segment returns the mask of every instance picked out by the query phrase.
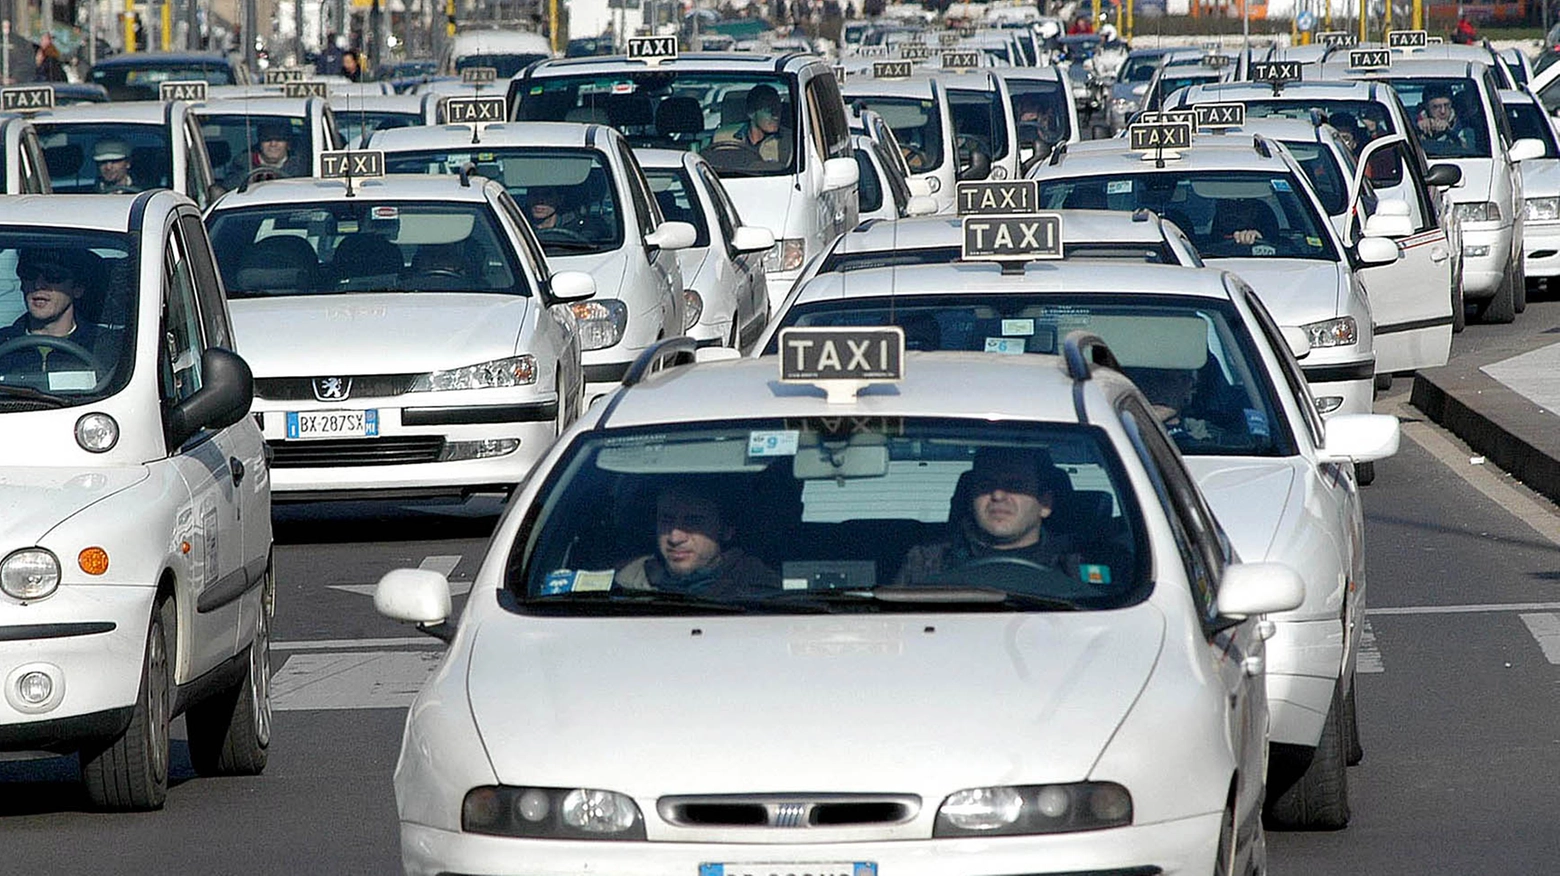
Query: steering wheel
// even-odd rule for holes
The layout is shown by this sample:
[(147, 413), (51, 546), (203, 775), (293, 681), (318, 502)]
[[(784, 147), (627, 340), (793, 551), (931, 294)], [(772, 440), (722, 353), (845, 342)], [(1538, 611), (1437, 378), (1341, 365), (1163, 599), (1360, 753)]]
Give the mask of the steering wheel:
[(418, 276), (425, 278), (439, 278), (456, 280), (463, 279), (463, 273), (456, 269), (445, 267), (434, 267), (430, 268), (421, 269), (417, 271)]
[(767, 163), (756, 148), (739, 140), (724, 140), (712, 144), (701, 152), (702, 156), (718, 169), (741, 170), (752, 169), (755, 165)]
[(99, 373), (108, 371), (94, 353), (76, 342), (63, 338), (46, 335), (26, 335), (0, 343), (0, 358), (17, 351), (29, 348), (46, 347), (60, 350)]
[(103, 194), (136, 194), (141, 193), (139, 189), (130, 186), (122, 185), (115, 185), (104, 189)]
[(544, 243), (550, 240), (566, 243), (590, 244), (591, 240), (582, 232), (573, 228), (561, 227), (542, 228), (534, 229), (538, 239)]
[(1061, 598), (1084, 594), (1075, 588), (1079, 582), (1053, 566), (1045, 565), (1020, 557), (994, 554), (969, 560), (958, 567), (959, 572), (990, 570), (1000, 583), (1004, 579), (1017, 586), (1003, 588)]

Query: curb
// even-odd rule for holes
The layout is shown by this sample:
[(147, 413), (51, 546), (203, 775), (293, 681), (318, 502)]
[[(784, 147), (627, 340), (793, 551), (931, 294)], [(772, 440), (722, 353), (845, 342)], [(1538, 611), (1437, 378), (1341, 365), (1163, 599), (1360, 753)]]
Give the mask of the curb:
[(1484, 373), (1477, 364), (1455, 364), (1416, 372), (1409, 403), (1524, 484), (1553, 501), (1560, 502), (1560, 417)]

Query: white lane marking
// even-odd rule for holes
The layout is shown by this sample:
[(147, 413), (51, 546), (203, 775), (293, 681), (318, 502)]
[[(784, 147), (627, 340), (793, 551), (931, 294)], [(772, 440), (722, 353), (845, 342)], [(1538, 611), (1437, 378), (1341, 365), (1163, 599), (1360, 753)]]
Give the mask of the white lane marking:
[[(342, 585), (326, 585), (331, 589), (363, 596), (372, 597), (378, 584), (346, 584)], [(467, 581), (450, 581), (450, 592), (452, 596), (464, 595), (470, 591), (473, 582)]]
[(435, 571), (448, 578), (461, 561), (461, 555), (432, 555), (424, 558), (419, 565), (420, 569)]
[(1356, 659), (1356, 673), (1371, 674), (1377, 674), (1386, 672), (1374, 631), (1368, 618), (1364, 622)]
[(405, 708), (411, 704), (417, 693), (438, 667), (443, 655), (439, 653), (394, 651), (390, 652), (349, 652), (326, 654), (296, 654), (289, 656), (272, 678), (271, 689), (273, 710), (339, 710)]
[(1552, 613), (1531, 613), (1519, 615), (1541, 648), (1549, 664), (1560, 664), (1560, 615)]
[(445, 647), (445, 643), (430, 636), (410, 637), (319, 640), (272, 641), (270, 647), (272, 651), (333, 651), (372, 648), (395, 648), (400, 647), (441, 648)]
[(1425, 615), (1511, 612), (1550, 611), (1560, 610), (1560, 602), (1545, 602), (1541, 603), (1510, 603), (1431, 606), (1381, 607), (1366, 610), (1366, 616), (1403, 615)]

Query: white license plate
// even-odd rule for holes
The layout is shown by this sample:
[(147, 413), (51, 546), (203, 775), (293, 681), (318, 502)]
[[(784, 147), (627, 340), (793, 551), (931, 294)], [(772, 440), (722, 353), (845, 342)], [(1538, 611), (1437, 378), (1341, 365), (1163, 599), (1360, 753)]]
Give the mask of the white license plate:
[(375, 437), (379, 434), (378, 410), (338, 410), (334, 411), (287, 412), (286, 438), (293, 439), (360, 437)]
[(877, 876), (877, 867), (875, 863), (862, 862), (844, 863), (802, 863), (765, 862), (761, 863), (708, 863), (700, 865), (699, 876)]

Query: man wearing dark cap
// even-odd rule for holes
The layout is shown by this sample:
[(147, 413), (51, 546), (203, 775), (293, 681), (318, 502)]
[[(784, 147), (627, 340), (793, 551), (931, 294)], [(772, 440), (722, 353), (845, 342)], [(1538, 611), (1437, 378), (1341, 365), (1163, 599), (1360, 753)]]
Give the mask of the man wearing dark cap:
[(735, 143), (753, 151), (765, 163), (777, 166), (789, 166), (792, 155), (792, 137), (790, 129), (785, 126), (780, 95), (774, 87), (760, 83), (748, 91), (745, 100), (746, 122), (716, 133), (711, 144), (713, 149), (723, 143)]
[(248, 167), (229, 178), (229, 187), (238, 187), (249, 174), (262, 169), (269, 171), (274, 177), (305, 177), (311, 175), (302, 155), (292, 154), (289, 123), (282, 119), (261, 120), (257, 127), (255, 148), (251, 151)]
[(93, 149), (93, 158), (98, 168), (98, 177), (95, 186), (96, 193), (137, 193), (142, 190), (135, 183), (131, 175), (130, 149), (123, 141), (112, 138), (104, 138), (95, 143)]
[(101, 284), (96, 255), (81, 249), (58, 248), (24, 250), (19, 254), (17, 269), (27, 311), (11, 325), (0, 330), (0, 348), (11, 346), (11, 342), (35, 336), (57, 338), (91, 354), (96, 361), (84, 361), (82, 356), (64, 347), (46, 343), (35, 346), (22, 344), (0, 356), (0, 374), (21, 376), (59, 371), (80, 371), (93, 367), (112, 368), (117, 360), (119, 343), (117, 335), (85, 320), (78, 312), (77, 303), (88, 290)]
[(1079, 557), (1065, 540), (1045, 530), (1043, 523), (1052, 513), (1057, 495), (1068, 488), (1067, 475), (1053, 465), (1047, 453), (1039, 449), (988, 447), (977, 450), (972, 467), (960, 480), (952, 500), (950, 519), (951, 537), (944, 541), (911, 547), (896, 579), (896, 584), (931, 584), (944, 573), (986, 558), (1009, 558), (1056, 569), (1076, 578)]

